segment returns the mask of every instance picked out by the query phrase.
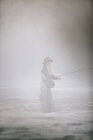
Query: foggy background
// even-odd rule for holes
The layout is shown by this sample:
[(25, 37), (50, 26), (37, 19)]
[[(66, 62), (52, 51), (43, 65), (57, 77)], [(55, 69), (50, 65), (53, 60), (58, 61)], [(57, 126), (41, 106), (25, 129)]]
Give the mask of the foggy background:
[[(92, 9), (91, 0), (0, 0), (0, 140), (14, 140), (12, 139), (21, 140), (34, 140), (49, 139), (53, 140), (57, 139), (68, 140), (93, 140), (93, 102), (92, 98), (93, 88), (93, 81), (92, 48)], [(53, 111), (49, 113), (43, 113), (40, 106), (39, 97), (40, 93), (41, 71), (43, 59), (46, 57), (50, 57), (54, 60), (52, 67), (53, 74), (62, 74), (84, 69), (84, 71), (62, 76), (61, 80), (55, 82), (55, 86), (52, 90), (53, 100)]]
[[(92, 62), (91, 30), (91, 0), (0, 0), (0, 86), (1, 94), (4, 90), (15, 89), (22, 89), (29, 90), (33, 88), (38, 88), (38, 93), (40, 85), (41, 77), (41, 71), (43, 59), (47, 56), (51, 57), (54, 60), (53, 65), (53, 74), (60, 74), (75, 71), (79, 69), (84, 69), (92, 67)], [(92, 89), (92, 68), (84, 71), (65, 76), (63, 76), (61, 81), (56, 82), (56, 86), (55, 88), (63, 90), (88, 90)]]

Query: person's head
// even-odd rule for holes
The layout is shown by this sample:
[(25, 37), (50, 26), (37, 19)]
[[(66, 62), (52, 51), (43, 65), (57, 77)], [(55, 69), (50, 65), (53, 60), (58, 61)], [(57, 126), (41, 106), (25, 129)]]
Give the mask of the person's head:
[(52, 72), (51, 62), (52, 64), (53, 60), (49, 57), (45, 57), (47, 58), (44, 58), (43, 64), (45, 65), (50, 73)]
[(45, 57), (47, 58), (44, 58), (43, 64), (49, 64), (54, 61), (49, 57)]
[(49, 57), (45, 57), (47, 58), (44, 58), (43, 64), (46, 65), (47, 68), (50, 73), (51, 71), (51, 63), (54, 61)]

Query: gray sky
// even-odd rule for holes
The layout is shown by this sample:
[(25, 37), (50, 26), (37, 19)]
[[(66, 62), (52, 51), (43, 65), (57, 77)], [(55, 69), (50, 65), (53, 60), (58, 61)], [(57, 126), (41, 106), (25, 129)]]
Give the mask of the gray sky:
[[(49, 56), (54, 59), (53, 68), (54, 73), (59, 73), (59, 74), (72, 71), (83, 68), (91, 67), (91, 49), (90, 44), (91, 38), (90, 34), (91, 26), (91, 0), (0, 0), (0, 78), (0, 87), (31, 87), (39, 85), (40, 79), (40, 74), (42, 63), (44, 57)], [(91, 75), (91, 71), (89, 70), (84, 72), (71, 75), (63, 77), (59, 83), (59, 87), (65, 86), (63, 87), (75, 87), (73, 86), (82, 87), (87, 87), (91, 86), (91, 82), (92, 80)]]

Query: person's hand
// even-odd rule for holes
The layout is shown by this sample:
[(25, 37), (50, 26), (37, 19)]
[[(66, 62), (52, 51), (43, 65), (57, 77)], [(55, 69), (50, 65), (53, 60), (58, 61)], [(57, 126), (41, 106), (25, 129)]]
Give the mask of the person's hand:
[(61, 76), (59, 75), (55, 75), (56, 79), (61, 80)]

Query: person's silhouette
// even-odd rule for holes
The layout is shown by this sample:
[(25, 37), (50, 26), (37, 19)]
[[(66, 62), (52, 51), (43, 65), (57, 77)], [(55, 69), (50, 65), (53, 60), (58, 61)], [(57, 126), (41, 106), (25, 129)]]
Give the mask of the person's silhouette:
[(40, 90), (41, 90), (40, 99), (41, 106), (44, 112), (51, 112), (52, 110), (52, 98), (51, 87), (52, 89), (55, 85), (54, 80), (56, 80), (61, 79), (59, 77), (52, 74), (51, 71), (51, 62), (53, 62), (53, 61), (50, 57), (46, 57), (43, 62), (43, 66), (41, 71), (42, 77), (41, 85)]

